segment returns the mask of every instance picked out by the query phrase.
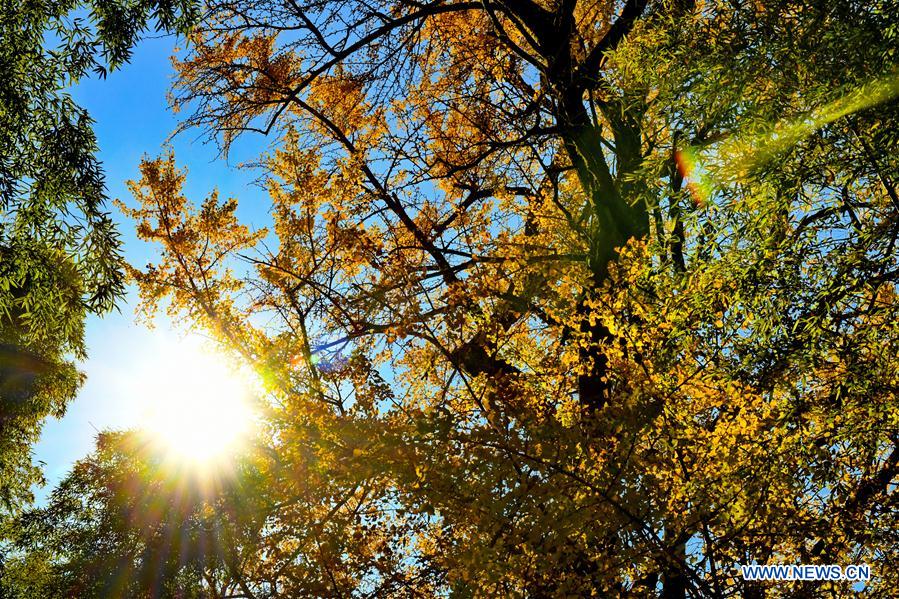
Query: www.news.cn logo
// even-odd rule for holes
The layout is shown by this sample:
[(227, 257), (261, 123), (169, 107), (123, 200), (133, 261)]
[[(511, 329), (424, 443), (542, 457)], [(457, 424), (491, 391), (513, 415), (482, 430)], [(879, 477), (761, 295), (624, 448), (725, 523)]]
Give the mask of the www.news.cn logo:
[(866, 581), (871, 578), (870, 567), (866, 565), (849, 565), (844, 567), (837, 565), (745, 565), (741, 567), (743, 579), (750, 581), (808, 581), (815, 580), (838, 581)]

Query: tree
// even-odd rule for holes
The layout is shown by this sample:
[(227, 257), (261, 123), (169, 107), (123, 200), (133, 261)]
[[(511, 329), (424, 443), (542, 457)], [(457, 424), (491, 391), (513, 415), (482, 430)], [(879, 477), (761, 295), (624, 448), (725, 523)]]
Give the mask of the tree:
[(236, 218), (237, 201), (212, 194), (197, 207), (181, 191), (185, 176), (171, 155), (144, 162), (131, 209), (141, 237), (161, 244), (160, 261), (145, 271), (131, 270), (151, 311), (165, 299), (172, 314), (185, 314), (263, 374), (271, 394), (266, 442), (258, 468), (268, 495), (266, 524), (241, 568), (248, 596), (809, 596), (846, 591), (846, 582), (798, 583), (767, 588), (743, 580), (734, 567), (750, 563), (871, 563), (877, 576), (868, 585), (870, 596), (890, 596), (896, 584), (897, 370), (897, 262), (895, 8), (891, 2), (405, 2), (246, 2), (213, 3), (178, 70), (177, 104), (189, 110), (184, 127), (203, 127), (227, 148), (237, 136), (256, 130), (274, 137), (262, 171), (272, 200), (272, 231), (251, 231)]
[(11, 522), (11, 536), (16, 550), (7, 557), (0, 590), (12, 599), (22, 597), (240, 597), (240, 581), (233, 572), (244, 548), (258, 532), (262, 524), (257, 518), (266, 494), (258, 488), (250, 460), (242, 460), (231, 468), (207, 476), (173, 469), (157, 446), (139, 432), (100, 433), (94, 454), (80, 461), (54, 491), (46, 506), (28, 509)]
[(60, 416), (79, 386), (81, 377), (71, 360), (84, 358), (83, 325), (86, 315), (107, 313), (123, 291), (123, 266), (117, 233), (105, 209), (104, 179), (89, 115), (64, 90), (92, 72), (103, 75), (127, 62), (132, 47), (151, 22), (161, 29), (183, 32), (196, 15), (192, 2), (178, 0), (127, 2), (61, 2), (4, 0), (0, 5), (0, 199), (0, 477), (0, 510), (14, 509), (30, 497), (30, 487), (41, 480), (40, 470), (31, 463), (30, 447), (39, 437), (42, 421), (49, 415)]

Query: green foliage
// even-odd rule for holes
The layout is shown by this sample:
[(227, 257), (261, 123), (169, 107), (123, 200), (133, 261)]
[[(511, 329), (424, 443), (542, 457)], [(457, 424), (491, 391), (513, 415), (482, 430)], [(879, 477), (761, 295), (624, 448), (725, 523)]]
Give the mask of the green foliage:
[[(88, 113), (74, 102), (65, 89), (93, 71), (102, 75), (128, 61), (131, 49), (150, 23), (170, 31), (183, 31), (196, 16), (194, 3), (186, 1), (107, 2), (4, 0), (0, 4), (0, 341), (4, 348), (0, 370), (0, 510), (13, 508), (29, 498), (31, 485), (40, 481), (40, 471), (31, 465), (30, 446), (37, 438), (44, 418), (49, 414), (60, 416), (79, 385), (79, 376), (70, 360), (83, 358), (83, 322), (87, 314), (101, 314), (111, 309), (123, 290), (123, 268), (118, 235), (105, 208), (104, 177), (96, 156), (97, 146)], [(15, 381), (23, 377), (32, 379), (25, 389)]]
[(180, 471), (165, 460), (158, 448), (139, 433), (104, 433), (98, 436), (96, 452), (79, 462), (53, 492), (46, 506), (27, 510), (8, 523), (10, 542), (0, 579), (0, 598), (39, 597), (130, 598), (176, 596), (186, 599), (210, 596), (200, 589), (214, 586), (219, 596), (232, 594), (239, 585), (229, 573), (240, 560), (242, 547), (252, 540), (261, 525), (257, 517), (264, 496), (256, 486), (253, 469), (243, 460), (215, 476)]

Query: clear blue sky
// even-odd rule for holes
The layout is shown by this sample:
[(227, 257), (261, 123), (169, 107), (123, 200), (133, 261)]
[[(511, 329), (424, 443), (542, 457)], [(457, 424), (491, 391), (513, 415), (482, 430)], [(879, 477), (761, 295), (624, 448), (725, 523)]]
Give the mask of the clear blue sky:
[[(39, 498), (44, 497), (75, 461), (90, 452), (97, 430), (127, 428), (139, 425), (141, 386), (147, 376), (165, 376), (163, 364), (166, 340), (177, 334), (165, 317), (159, 317), (155, 331), (149, 331), (134, 319), (135, 295), (132, 289), (120, 310), (102, 318), (92, 317), (85, 323), (89, 358), (79, 366), (88, 379), (63, 419), (46, 421), (41, 440), (35, 448), (35, 458), (44, 462), (48, 486), (36, 492)], [(173, 36), (147, 38), (136, 48), (131, 63), (104, 80), (93, 79), (82, 82), (71, 93), (93, 116), (105, 172), (109, 197), (133, 203), (125, 181), (137, 178), (137, 167), (143, 155), (156, 156), (177, 125), (177, 117), (168, 110), (167, 94), (173, 75), (170, 58), (177, 41)], [(223, 197), (235, 196), (240, 200), (239, 214), (245, 223), (258, 227), (265, 226), (269, 204), (265, 193), (252, 183), (257, 174), (234, 167), (240, 161), (256, 157), (268, 141), (259, 136), (245, 140), (232, 155), (228, 163), (218, 157), (217, 148), (197, 141), (199, 132), (187, 132), (175, 138), (172, 143), (179, 166), (189, 168), (186, 186), (187, 196), (198, 203), (215, 187)], [(111, 210), (122, 234), (125, 256), (132, 264), (141, 267), (154, 259), (155, 248), (136, 239), (133, 228), (110, 203)]]

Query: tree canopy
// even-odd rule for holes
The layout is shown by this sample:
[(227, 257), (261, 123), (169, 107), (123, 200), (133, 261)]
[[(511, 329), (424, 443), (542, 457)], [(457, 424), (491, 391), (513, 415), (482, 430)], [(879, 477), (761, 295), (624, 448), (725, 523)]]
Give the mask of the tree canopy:
[(192, 2), (179, 0), (126, 2), (3, 0), (0, 4), (0, 512), (15, 507), (30, 496), (30, 486), (41, 479), (40, 470), (31, 464), (30, 447), (38, 438), (43, 420), (49, 415), (60, 416), (80, 385), (80, 376), (71, 360), (84, 357), (83, 325), (86, 315), (107, 313), (124, 290), (124, 275), (118, 235), (106, 210), (104, 178), (89, 114), (74, 102), (66, 89), (92, 73), (103, 75), (127, 62), (133, 45), (150, 24), (172, 31), (183, 30), (196, 15)]
[(45, 507), (33, 510), (19, 519), (9, 536), (28, 551), (7, 562), (7, 597), (118, 597), (175, 596), (189, 598), (231, 596), (240, 588), (228, 572), (243, 560), (236, 547), (254, 537), (262, 524), (264, 489), (255, 486), (258, 481), (250, 467), (235, 467), (228, 476), (204, 478), (187, 475), (168, 466), (145, 434), (133, 433), (103, 433), (98, 436), (96, 453), (79, 462), (53, 492)]
[[(174, 99), (186, 129), (204, 131), (226, 151), (239, 136), (264, 133), (273, 141), (259, 167), (271, 201), (271, 227), (253, 231), (236, 217), (239, 199), (188, 199), (182, 189), (187, 174), (171, 153), (143, 162), (133, 204), (121, 205), (142, 238), (159, 244), (160, 258), (146, 270), (130, 269), (149, 311), (164, 308), (213, 333), (225, 349), (263, 375), (267, 392), (264, 433), (246, 457), (265, 491), (254, 535), (228, 538), (225, 550), (241, 557), (227, 572), (243, 597), (353, 596), (689, 597), (842, 596), (850, 582), (751, 583), (735, 567), (752, 563), (872, 564), (869, 597), (892, 597), (897, 580), (899, 385), (899, 259), (897, 5), (893, 2), (738, 1), (404, 0), (319, 2), (211, 1), (177, 66)], [(56, 545), (62, 564), (77, 564), (81, 554)], [(150, 596), (177, 596), (176, 587), (140, 587)], [(222, 597), (215, 584), (198, 582), (207, 597)]]

